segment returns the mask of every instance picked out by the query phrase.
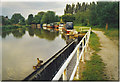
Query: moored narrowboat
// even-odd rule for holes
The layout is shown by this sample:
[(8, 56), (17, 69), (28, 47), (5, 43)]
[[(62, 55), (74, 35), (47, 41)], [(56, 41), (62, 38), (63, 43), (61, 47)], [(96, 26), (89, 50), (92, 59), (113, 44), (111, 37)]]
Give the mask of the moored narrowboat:
[(62, 31), (68, 35), (69, 35), (70, 32), (73, 31), (74, 27), (73, 29), (73, 22), (66, 22), (65, 26), (62, 28)]
[(47, 29), (47, 24), (43, 24), (43, 29)]
[(64, 23), (60, 23), (59, 26), (59, 31), (62, 31), (63, 26), (64, 28)]
[(54, 24), (52, 23), (48, 24), (47, 23), (47, 28), (54, 28)]

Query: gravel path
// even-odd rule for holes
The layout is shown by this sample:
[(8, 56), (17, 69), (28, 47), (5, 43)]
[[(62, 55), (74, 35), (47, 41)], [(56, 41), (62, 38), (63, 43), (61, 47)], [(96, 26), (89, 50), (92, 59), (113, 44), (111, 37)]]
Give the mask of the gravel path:
[(101, 48), (100, 46), (101, 50), (98, 52), (98, 56), (99, 54), (103, 60), (103, 61), (106, 65), (105, 69), (105, 73), (107, 77), (108, 80), (118, 80), (118, 47), (113, 41), (106, 37), (102, 31), (92, 31), (97, 34), (97, 36), (101, 39), (99, 40), (101, 44)]

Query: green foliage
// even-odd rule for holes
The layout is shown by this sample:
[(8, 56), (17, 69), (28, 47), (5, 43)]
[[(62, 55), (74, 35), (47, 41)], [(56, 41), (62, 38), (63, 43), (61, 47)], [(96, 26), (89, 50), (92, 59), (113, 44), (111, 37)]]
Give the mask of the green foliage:
[(62, 18), (63, 21), (66, 22), (73, 22), (75, 19), (76, 18), (72, 15), (63, 15)]
[(12, 24), (16, 24), (20, 23), (20, 21), (24, 20), (24, 17), (19, 13), (15, 13), (14, 15), (13, 13), (11, 20)]
[(9, 20), (7, 16), (6, 17), (2, 16), (0, 18), (1, 19), (0, 22), (2, 25), (7, 25), (11, 24), (10, 18)]
[(91, 57), (91, 60), (90, 60), (86, 62), (86, 67), (83, 73), (82, 72), (83, 79), (81, 80), (104, 80), (103, 77), (104, 72), (103, 74), (103, 72), (105, 64), (103, 63), (101, 57), (98, 55), (94, 53)]
[(97, 16), (98, 24), (104, 27), (106, 23), (110, 24), (109, 27), (112, 23), (113, 27), (114, 25), (118, 27), (118, 2), (97, 2), (96, 10), (97, 14)]
[(25, 19), (24, 18), (20, 20), (19, 24), (21, 25), (25, 25)]
[(90, 39), (90, 44), (89, 44), (91, 48), (97, 52), (101, 49), (99, 48), (100, 46), (99, 38), (97, 37), (95, 33), (91, 32)]
[(33, 22), (33, 14), (31, 14), (28, 16), (27, 23), (29, 25), (31, 25)]
[(41, 20), (45, 12), (38, 12), (37, 16), (36, 14), (35, 16), (32, 23), (39, 24), (41, 23)]
[[(106, 25), (106, 23), (108, 23), (108, 27), (112, 28), (110, 27), (118, 28), (119, 22), (118, 24), (119, 18), (119, 14), (118, 10), (119, 12), (118, 2), (97, 2), (97, 4), (94, 2), (93, 2), (89, 4), (88, 4), (84, 2), (83, 1), (82, 6), (79, 2), (75, 5), (77, 6), (73, 6), (76, 4), (73, 5), (67, 4), (65, 9), (64, 11), (64, 15), (70, 14), (75, 16), (75, 20), (71, 20), (76, 24), (80, 24), (84, 26), (92, 26), (105, 27)], [(66, 19), (67, 21), (67, 18)]]
[(44, 23), (51, 23), (55, 22), (59, 20), (59, 17), (57, 16), (55, 16), (55, 12), (51, 11), (47, 11), (43, 16), (41, 20), (42, 25)]
[(2, 26), (2, 31), (10, 31), (18, 28), (22, 28), (22, 26), (9, 25), (6, 25)]

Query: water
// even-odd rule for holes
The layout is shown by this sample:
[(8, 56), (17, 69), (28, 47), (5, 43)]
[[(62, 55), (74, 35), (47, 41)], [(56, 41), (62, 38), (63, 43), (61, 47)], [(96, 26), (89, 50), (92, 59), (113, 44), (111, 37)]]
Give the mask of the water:
[(58, 51), (63, 48), (66, 44), (65, 38), (60, 34), (56, 30), (56, 32), (52, 30), (48, 31), (49, 30), (37, 29), (26, 28), (24, 29), (15, 30), (8, 32), (3, 32), (2, 37), (2, 80), (22, 80), (27, 76), (34, 71), (33, 68), (37, 63), (37, 58), (38, 58), (44, 62), (50, 58), (52, 56)]

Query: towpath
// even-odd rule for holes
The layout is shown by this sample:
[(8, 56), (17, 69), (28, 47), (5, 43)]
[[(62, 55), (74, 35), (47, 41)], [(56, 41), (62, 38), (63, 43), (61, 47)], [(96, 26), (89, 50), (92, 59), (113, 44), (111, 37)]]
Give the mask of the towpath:
[(92, 32), (96, 33), (100, 40), (99, 40), (101, 44), (101, 48), (100, 46), (101, 50), (98, 52), (98, 56), (99, 54), (103, 60), (103, 62), (107, 65), (105, 67), (105, 71), (104, 71), (106, 75), (108, 80), (118, 80), (118, 61), (119, 63), (118, 58), (118, 45), (117, 45), (111, 40), (107, 37), (106, 37), (102, 31), (94, 31)]

